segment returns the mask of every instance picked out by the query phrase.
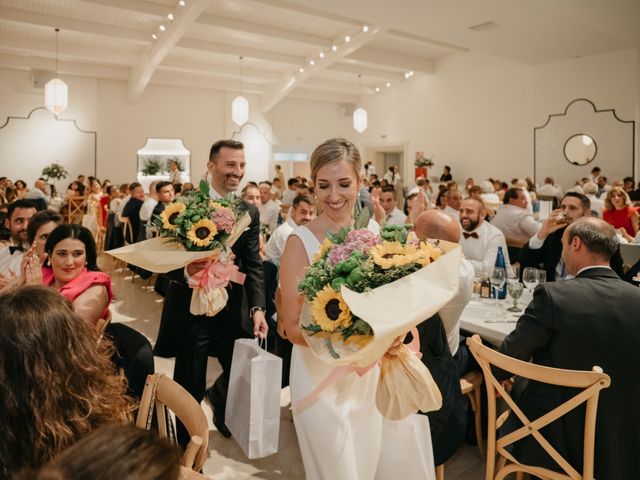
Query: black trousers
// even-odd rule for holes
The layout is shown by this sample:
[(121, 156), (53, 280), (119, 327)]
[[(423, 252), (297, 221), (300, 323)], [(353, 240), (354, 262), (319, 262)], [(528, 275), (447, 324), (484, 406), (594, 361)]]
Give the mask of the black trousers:
[[(248, 334), (243, 330), (237, 322), (223, 316), (215, 317), (198, 316), (190, 318), (190, 324), (182, 333), (176, 349), (176, 358), (174, 370), (174, 380), (184, 388), (200, 403), (204, 397), (206, 386), (206, 373), (208, 357), (213, 356), (217, 358), (222, 368), (222, 373), (215, 381), (210, 398), (217, 418), (224, 419), (234, 342), (239, 338), (249, 338)], [(177, 432), (179, 443), (184, 446), (188, 443), (190, 437), (182, 424), (178, 421)]]

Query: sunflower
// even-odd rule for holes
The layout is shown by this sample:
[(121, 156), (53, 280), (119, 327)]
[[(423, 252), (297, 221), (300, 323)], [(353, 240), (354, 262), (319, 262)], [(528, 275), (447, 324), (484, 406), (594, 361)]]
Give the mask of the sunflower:
[(203, 219), (192, 225), (192, 226), (187, 235), (188, 240), (192, 241), (194, 245), (205, 247), (212, 241), (218, 232), (215, 223), (208, 219)]
[(385, 240), (382, 244), (374, 246), (371, 251), (372, 258), (375, 264), (386, 270), (393, 267), (398, 267), (408, 265), (414, 263), (420, 263), (424, 265), (425, 256), (428, 264), (429, 260), (429, 251), (421, 248), (419, 250), (416, 246), (409, 244), (404, 245), (397, 241), (391, 242)]
[(215, 200), (210, 200), (209, 203), (209, 207), (212, 209), (216, 209), (223, 208), (223, 205), (218, 202), (214, 201)]
[(163, 223), (163, 228), (170, 230), (176, 230), (177, 226), (174, 222), (178, 215), (184, 211), (187, 207), (182, 203), (176, 202), (168, 205), (161, 214), (161, 218)]
[(428, 242), (420, 242), (419, 249), (423, 257), (418, 262), (425, 266), (433, 261), (437, 260), (442, 254), (442, 250), (438, 247)]
[(327, 252), (333, 245), (333, 244), (330, 239), (326, 238), (325, 238), (318, 251), (314, 256), (313, 259), (313, 263), (315, 263), (324, 258)]
[(348, 327), (352, 322), (352, 315), (347, 305), (344, 301), (341, 295), (327, 284), (317, 295), (311, 304), (311, 311), (315, 321), (322, 330), (328, 332), (333, 332), (340, 328)]

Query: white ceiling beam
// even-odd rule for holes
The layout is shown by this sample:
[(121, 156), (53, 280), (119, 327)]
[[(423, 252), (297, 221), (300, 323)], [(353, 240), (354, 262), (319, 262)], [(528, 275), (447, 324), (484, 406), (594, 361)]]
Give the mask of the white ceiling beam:
[(305, 59), (301, 56), (279, 53), (253, 48), (215, 42), (209, 42), (187, 38), (183, 38), (177, 43), (176, 48), (194, 51), (205, 52), (210, 52), (229, 55), (237, 57), (242, 56), (246, 59), (252, 59), (261, 60), (288, 65), (299, 65), (303, 63)]
[(174, 8), (161, 5), (142, 0), (71, 0), (77, 3), (90, 3), (101, 7), (107, 9), (132, 12), (138, 15), (142, 15), (152, 18), (166, 18), (169, 13), (174, 12), (175, 14)]
[(397, 82), (403, 80), (404, 78), (402, 74), (388, 71), (364, 67), (357, 65), (344, 63), (340, 62), (328, 67), (327, 70), (357, 75), (361, 74), (363, 77), (383, 81)]
[(265, 83), (269, 81), (276, 81), (280, 79), (280, 74), (273, 72), (264, 70), (241, 68), (231, 66), (208, 63), (186, 59), (176, 58), (172, 56), (165, 59), (158, 67), (159, 70), (168, 70), (210, 75), (225, 78), (232, 78), (238, 80), (245, 80), (249, 82), (260, 83)]
[(208, 14), (204, 14), (198, 19), (197, 24), (218, 29), (230, 31), (238, 31), (250, 35), (270, 39), (284, 40), (319, 48), (327, 48), (331, 46), (330, 40), (319, 36), (304, 34), (295, 31), (249, 22), (226, 18)]
[(392, 52), (368, 47), (364, 47), (352, 53), (346, 58), (370, 65), (374, 65), (393, 68), (405, 71), (413, 71), (427, 73), (434, 73), (435, 69), (434, 62), (429, 59), (408, 55), (396, 52)]
[(39, 27), (52, 29), (56, 27), (64, 31), (69, 31), (111, 38), (116, 38), (129, 41), (140, 44), (149, 44), (150, 40), (149, 34), (142, 31), (97, 23), (77, 20), (66, 17), (47, 15), (34, 12), (5, 7), (0, 7), (0, 21), (22, 25), (33, 25)]
[[(93, 64), (98, 58), (101, 63), (110, 64), (131, 66), (136, 64), (139, 60), (139, 55), (121, 51), (117, 51), (91, 46), (70, 45), (66, 44), (59, 48), (59, 57), (62, 59), (83, 60)], [(25, 55), (30, 54), (40, 56), (44, 55), (54, 58), (56, 54), (55, 43), (35, 40), (11, 38), (4, 36), (0, 36), (0, 51)]]
[(344, 59), (372, 41), (378, 35), (384, 31), (376, 27), (370, 26), (367, 32), (361, 31), (353, 35), (349, 41), (335, 42), (338, 46), (338, 50), (325, 53), (325, 57), (321, 59), (317, 57), (313, 59), (314, 67), (307, 62), (299, 66), (304, 68), (302, 72), (288, 73), (284, 73), (281, 81), (271, 86), (271, 87), (263, 97), (261, 103), (263, 112), (267, 112), (290, 93), (297, 85), (314, 76), (315, 74)]
[(157, 67), (176, 44), (183, 36), (188, 29), (206, 9), (210, 5), (210, 0), (189, 0), (186, 6), (182, 8), (174, 21), (169, 24), (165, 32), (160, 35), (150, 52), (144, 56), (143, 60), (132, 69), (129, 84), (129, 101), (133, 102), (139, 97), (150, 80)]

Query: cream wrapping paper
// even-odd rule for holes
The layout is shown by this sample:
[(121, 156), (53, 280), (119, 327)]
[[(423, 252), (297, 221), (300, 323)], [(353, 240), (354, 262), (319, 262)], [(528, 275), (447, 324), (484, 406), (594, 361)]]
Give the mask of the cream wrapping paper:
[[(163, 237), (158, 237), (104, 252), (125, 262), (155, 273), (165, 273), (182, 268), (196, 261), (211, 258), (225, 257), (231, 254), (231, 247), (248, 228), (251, 222), (251, 216), (246, 212), (236, 223), (232, 233), (225, 243), (226, 251), (221, 253), (218, 249), (196, 252), (188, 251), (179, 243)], [(190, 310), (194, 315), (203, 315), (213, 316), (227, 304), (228, 296), (224, 287), (213, 288), (206, 290), (195, 286), (193, 289)]]

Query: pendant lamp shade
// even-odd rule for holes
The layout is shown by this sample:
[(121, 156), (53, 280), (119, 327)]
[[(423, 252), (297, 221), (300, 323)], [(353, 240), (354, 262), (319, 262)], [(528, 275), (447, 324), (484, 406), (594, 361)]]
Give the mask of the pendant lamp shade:
[(45, 84), (45, 107), (56, 115), (63, 112), (67, 108), (68, 102), (68, 85), (59, 78), (54, 78)]
[(240, 127), (245, 124), (248, 120), (249, 116), (249, 103), (247, 99), (243, 96), (238, 96), (233, 100), (232, 105), (232, 121)]
[(367, 129), (368, 123), (368, 116), (367, 111), (363, 108), (357, 108), (353, 113), (353, 126), (355, 130), (359, 133), (363, 133)]

